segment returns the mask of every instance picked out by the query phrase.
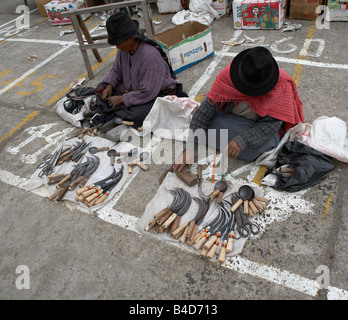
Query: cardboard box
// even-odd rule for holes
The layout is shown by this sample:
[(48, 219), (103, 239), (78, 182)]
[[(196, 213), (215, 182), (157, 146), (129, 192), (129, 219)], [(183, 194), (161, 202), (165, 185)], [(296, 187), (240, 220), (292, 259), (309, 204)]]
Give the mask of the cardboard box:
[(348, 21), (348, 6), (347, 2), (344, 2), (340, 0), (328, 0), (327, 4), (328, 10), (328, 21)]
[(178, 12), (184, 9), (183, 8), (181, 1), (182, 0), (158, 0), (157, 3), (158, 12), (161, 13), (169, 13)]
[(42, 17), (46, 17), (48, 16), (46, 11), (44, 5), (52, 1), (50, 0), (35, 0), (35, 3), (38, 9), (40, 14)]
[(233, 0), (233, 9), (234, 29), (280, 29), (283, 25), (285, 18), (286, 0)]
[(229, 5), (230, 1), (233, 1), (231, 0), (212, 0), (211, 7), (217, 11), (220, 15), (225, 15)]
[(329, 11), (329, 17), (328, 21), (348, 21), (348, 10), (344, 9), (337, 10), (335, 9), (328, 9)]
[(187, 22), (183, 24), (153, 36), (153, 39), (157, 41), (166, 53), (172, 66), (174, 73), (176, 74), (193, 65), (205, 59), (214, 55), (213, 45), (211, 31), (208, 26), (195, 22)]
[(322, 0), (291, 0), (290, 3), (289, 14), (289, 18), (292, 19), (313, 20), (315, 20), (320, 14), (315, 12), (317, 11), (316, 10), (317, 6), (321, 5)]
[[(63, 17), (61, 16), (61, 12), (63, 12), (77, 9), (85, 7), (86, 9), (87, 5), (85, 0), (66, 0), (64, 1), (52, 1), (44, 5), (52, 25), (62, 25), (71, 24), (71, 19), (68, 17)], [(80, 16), (85, 20), (91, 15), (89, 14), (85, 14)]]
[(327, 7), (330, 9), (344, 10), (348, 9), (348, 3), (341, 0), (328, 0), (327, 3)]

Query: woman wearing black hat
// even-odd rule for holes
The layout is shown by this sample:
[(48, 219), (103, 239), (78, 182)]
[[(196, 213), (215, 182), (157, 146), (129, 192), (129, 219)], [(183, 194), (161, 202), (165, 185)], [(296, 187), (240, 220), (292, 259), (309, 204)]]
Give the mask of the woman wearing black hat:
[(175, 76), (165, 53), (156, 42), (145, 37), (143, 33), (138, 30), (139, 25), (138, 21), (132, 19), (127, 15), (123, 13), (116, 13), (108, 18), (106, 25), (108, 36), (108, 44), (117, 46), (118, 50), (115, 61), (109, 73), (98, 87), (102, 87), (101, 99), (102, 101), (98, 106), (98, 110), (99, 114), (92, 119), (92, 125), (103, 124), (101, 129), (104, 133), (117, 125), (113, 121), (113, 118), (118, 117), (128, 121), (134, 122), (134, 127), (141, 127), (144, 119), (150, 111), (157, 97), (167, 95), (176, 94), (176, 87), (177, 83)]
[[(186, 164), (190, 166), (194, 160), (194, 151), (197, 147), (197, 137), (195, 133), (202, 129), (208, 134), (208, 138), (203, 141), (215, 149), (226, 152), (230, 158), (237, 158), (252, 162), (261, 154), (274, 148), (278, 145), (282, 134), (300, 122), (305, 121), (303, 116), (302, 103), (298, 95), (297, 88), (293, 80), (285, 71), (278, 67), (277, 63), (268, 49), (260, 46), (240, 52), (234, 59), (217, 77), (207, 97), (193, 115), (190, 125), (190, 134), (186, 146), (186, 151), (174, 162), (173, 170), (181, 170)], [(209, 131), (213, 129), (217, 138), (209, 139)]]

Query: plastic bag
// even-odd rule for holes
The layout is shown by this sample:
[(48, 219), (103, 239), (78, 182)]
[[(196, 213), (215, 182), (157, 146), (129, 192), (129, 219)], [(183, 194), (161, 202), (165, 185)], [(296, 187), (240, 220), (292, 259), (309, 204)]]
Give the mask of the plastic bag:
[[(278, 155), (277, 159), (276, 168), (287, 165), (294, 168), (294, 172), (289, 176), (283, 176), (279, 174), (270, 173), (277, 176), (277, 179), (273, 187), (279, 189), (291, 192), (299, 191), (315, 185), (325, 179), (327, 176), (335, 167), (330, 158), (319, 151), (312, 148), (302, 143), (295, 141), (291, 142), (287, 142), (284, 146), (282, 150)], [(267, 172), (265, 177), (267, 179)]]
[(343, 162), (348, 162), (348, 146), (347, 127), (346, 123), (342, 120), (336, 117), (330, 117), (322, 116), (313, 121), (311, 131), (306, 143), (308, 145), (315, 149), (320, 151), (325, 154), (330, 156)]
[(307, 144), (303, 141), (308, 139), (308, 136), (312, 126), (308, 123), (304, 123), (300, 122), (295, 126), (288, 130), (279, 143), (276, 148), (270, 150), (261, 154), (255, 161), (255, 165), (262, 165), (266, 166), (271, 167), (275, 166), (277, 159), (278, 154), (280, 153), (285, 143), (292, 141), (297, 141)]
[(54, 108), (55, 111), (62, 119), (76, 127), (82, 127), (81, 124), (87, 114), (88, 114), (92, 111), (92, 107), (96, 98), (96, 96), (92, 93), (91, 89), (95, 89), (87, 87), (88, 88), (82, 88), (76, 91), (76, 93), (81, 94), (85, 94), (85, 97), (81, 97), (77, 108), (71, 107), (76, 111), (72, 112), (69, 108), (74, 97), (68, 94), (63, 98), (58, 101)]
[(173, 96), (158, 97), (155, 102), (150, 112), (144, 120), (141, 132), (131, 127), (133, 134), (145, 136), (151, 133), (160, 138), (181, 141), (186, 141), (189, 134), (189, 125), (194, 111), (199, 107), (200, 103), (191, 98), (179, 97), (172, 95)]
[(219, 13), (211, 6), (212, 0), (191, 0), (189, 6), (189, 10), (182, 10), (176, 13), (172, 18), (172, 24), (179, 25), (189, 21), (195, 21), (208, 26), (212, 23), (215, 18), (219, 18)]

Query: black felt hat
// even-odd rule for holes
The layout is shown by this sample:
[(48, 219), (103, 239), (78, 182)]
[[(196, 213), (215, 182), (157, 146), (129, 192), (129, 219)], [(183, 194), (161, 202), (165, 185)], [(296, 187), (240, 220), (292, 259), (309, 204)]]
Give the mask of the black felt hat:
[(247, 49), (239, 53), (233, 60), (230, 69), (230, 74), (232, 82), (236, 89), (242, 93), (248, 96), (256, 97), (264, 95), (271, 91), (277, 83), (279, 78), (279, 68), (277, 63), (268, 49), (260, 46), (251, 49)]
[(107, 19), (106, 24), (107, 31), (108, 35), (108, 43), (111, 45), (118, 45), (123, 42), (127, 40), (137, 31), (139, 26), (139, 22), (130, 18), (127, 14), (123, 13), (117, 13), (112, 15)]

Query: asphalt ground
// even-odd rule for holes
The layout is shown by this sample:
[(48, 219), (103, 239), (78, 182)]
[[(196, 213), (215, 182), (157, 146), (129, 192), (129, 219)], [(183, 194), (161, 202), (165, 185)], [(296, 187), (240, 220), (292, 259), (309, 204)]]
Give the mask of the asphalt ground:
[[(61, 300), (72, 299), (112, 300), (153, 301), (181, 300), (193, 303), (197, 300), (221, 300), (336, 300), (348, 298), (347, 252), (347, 164), (334, 160), (336, 169), (321, 183), (304, 191), (290, 194), (263, 189), (272, 199), (267, 215), (260, 220), (262, 234), (248, 239), (241, 255), (227, 259), (223, 267), (215, 260), (200, 259), (199, 253), (186, 247), (145, 236), (137, 231), (135, 226), (159, 188), (159, 177), (169, 165), (149, 163), (149, 172), (135, 170), (133, 177), (108, 205), (92, 213), (66, 201), (58, 202), (47, 200), (48, 192), (44, 187), (30, 192), (25, 191), (25, 185), (45, 154), (51, 153), (74, 128), (54, 112), (55, 103), (67, 93), (74, 78), (85, 78), (84, 86), (96, 86), (108, 71), (114, 60), (116, 49), (111, 47), (99, 50), (104, 62), (98, 63), (90, 53), (95, 79), (89, 80), (74, 33), (60, 36), (61, 31), (71, 29), (71, 26), (53, 27), (47, 19), (39, 15), (34, 2), (29, 0), (30, 14), (30, 30), (18, 32), (15, 25), (15, 9), (22, 1), (2, 1), (0, 5), (0, 46), (1, 50), (0, 89), (0, 144), (1, 156), (0, 177), (1, 229), (0, 298), (4, 300)], [(348, 64), (346, 58), (348, 35), (346, 22), (331, 22), (329, 29), (318, 29), (312, 20), (290, 20), (303, 25), (301, 29), (286, 33), (279, 30), (234, 30), (232, 17), (224, 17), (212, 22), (211, 27), (215, 55), (179, 73), (177, 77), (191, 97), (200, 102), (208, 92), (216, 76), (238, 52), (256, 44), (266, 46), (272, 51), (280, 66), (294, 78), (303, 103), (306, 120), (310, 122), (321, 116), (335, 116), (347, 122), (346, 102), (348, 97), (346, 84)], [(259, 167), (242, 161), (229, 160), (229, 174), (239, 183), (251, 183), (257, 179)], [(153, 6), (153, 18), (162, 23), (154, 25), (156, 33), (174, 27), (171, 21), (172, 14), (158, 14)], [(256, 42), (233, 47), (225, 45), (220, 41), (238, 40), (244, 34)], [(100, 17), (93, 15), (85, 22), (93, 34), (102, 33), (97, 28), (102, 21)], [(159, 152), (172, 144), (169, 140), (154, 141), (153, 152)], [(30, 283), (28, 288), (21, 288), (20, 282), (25, 272), (29, 273)], [(34, 53), (39, 58), (34, 61), (27, 60)], [(321, 271), (327, 277), (320, 283)]]

